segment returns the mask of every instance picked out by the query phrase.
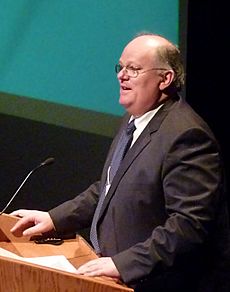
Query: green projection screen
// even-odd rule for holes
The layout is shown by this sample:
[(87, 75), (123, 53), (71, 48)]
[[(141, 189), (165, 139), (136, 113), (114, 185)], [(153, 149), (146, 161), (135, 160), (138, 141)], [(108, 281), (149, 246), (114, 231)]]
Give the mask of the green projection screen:
[[(1, 20), (0, 33), (0, 92), (8, 94), (6, 99), (3, 94), (0, 103), (0, 111), (22, 116), (27, 106), (28, 110), (35, 111), (34, 107), (26, 104), (33, 101), (45, 102), (46, 106), (50, 104), (80, 109), (117, 116), (121, 116), (124, 112), (122, 107), (118, 104), (118, 84), (114, 70), (114, 66), (118, 59), (126, 43), (137, 33), (144, 31), (149, 31), (162, 34), (178, 45), (179, 40), (179, 1), (173, 0), (115, 0), (48, 0), (44, 1), (38, 0), (0, 0), (0, 16)], [(28, 98), (22, 102), (19, 100), (15, 101), (15, 96)], [(11, 103), (11, 94), (14, 98)], [(32, 116), (36, 118), (36, 113)]]

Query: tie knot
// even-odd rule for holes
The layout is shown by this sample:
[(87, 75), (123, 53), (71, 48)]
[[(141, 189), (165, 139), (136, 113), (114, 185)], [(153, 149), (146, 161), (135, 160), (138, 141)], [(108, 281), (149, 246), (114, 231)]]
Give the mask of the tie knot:
[(128, 136), (132, 135), (136, 128), (136, 127), (134, 123), (135, 119), (134, 119), (130, 122), (129, 123), (127, 127), (126, 132)]

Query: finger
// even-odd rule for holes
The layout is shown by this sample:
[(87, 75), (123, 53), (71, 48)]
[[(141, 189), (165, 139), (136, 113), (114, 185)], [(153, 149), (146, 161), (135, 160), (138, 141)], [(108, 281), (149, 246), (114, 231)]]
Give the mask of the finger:
[(9, 215), (14, 216), (21, 217), (25, 216), (23, 215), (25, 212), (25, 211), (21, 209), (20, 210), (16, 210), (10, 213)]
[(93, 260), (91, 260), (80, 266), (78, 269), (80, 272), (84, 272), (89, 269), (93, 266), (95, 266), (97, 261), (97, 259)]
[(40, 234), (40, 229), (38, 225), (34, 226), (33, 226), (24, 230), (23, 232), (23, 236), (29, 236), (36, 235)]
[(78, 268), (78, 274), (82, 274), (86, 276), (100, 276), (104, 275), (104, 266), (102, 262), (98, 259), (94, 259), (96, 260), (92, 260), (84, 264)]
[(23, 218), (21, 219), (12, 227), (10, 231), (11, 231), (11, 233), (15, 236), (20, 237), (25, 234), (22, 233), (27, 229), (35, 225), (34, 224), (32, 221), (28, 220), (28, 218)]
[(80, 270), (78, 269), (76, 273), (80, 275), (91, 276), (101, 276), (103, 275), (102, 270), (103, 269), (99, 269), (101, 268), (94, 266), (96, 267), (91, 267), (93, 266), (86, 268), (85, 266), (84, 269), (80, 269)]
[(94, 277), (104, 276), (103, 275), (103, 273), (97, 270), (95, 271), (89, 271), (84, 273), (85, 276)]

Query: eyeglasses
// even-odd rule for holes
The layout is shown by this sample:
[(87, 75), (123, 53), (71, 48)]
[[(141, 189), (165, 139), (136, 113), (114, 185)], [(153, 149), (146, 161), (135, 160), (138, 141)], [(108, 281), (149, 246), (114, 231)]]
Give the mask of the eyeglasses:
[(124, 69), (125, 74), (128, 76), (132, 78), (136, 78), (139, 74), (142, 74), (152, 70), (168, 70), (170, 69), (162, 68), (152, 68), (142, 71), (141, 71), (142, 69), (135, 68), (131, 66), (123, 66), (120, 64), (116, 64), (115, 67), (115, 71), (117, 74)]

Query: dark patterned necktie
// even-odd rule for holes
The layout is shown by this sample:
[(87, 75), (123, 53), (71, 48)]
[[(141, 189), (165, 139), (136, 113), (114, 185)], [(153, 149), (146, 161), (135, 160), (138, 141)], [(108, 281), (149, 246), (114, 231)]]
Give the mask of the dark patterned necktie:
[(114, 153), (111, 163), (110, 174), (110, 183), (111, 183), (119, 167), (121, 162), (131, 145), (133, 137), (133, 132), (134, 132), (136, 128), (134, 122), (134, 118), (128, 125), (126, 129), (127, 130), (124, 130), (121, 136), (117, 146)]
[[(116, 148), (113, 155), (111, 163), (109, 175), (110, 177), (110, 185), (118, 169), (121, 162), (131, 145), (133, 137), (133, 132), (134, 132), (136, 128), (134, 122), (134, 118), (128, 125), (127, 127), (122, 133)], [(97, 229), (96, 227), (99, 215), (104, 199), (106, 195), (106, 183), (105, 185), (99, 199), (98, 203), (93, 219), (90, 232), (90, 238), (91, 242), (94, 247), (96, 253), (100, 252), (97, 235)]]

